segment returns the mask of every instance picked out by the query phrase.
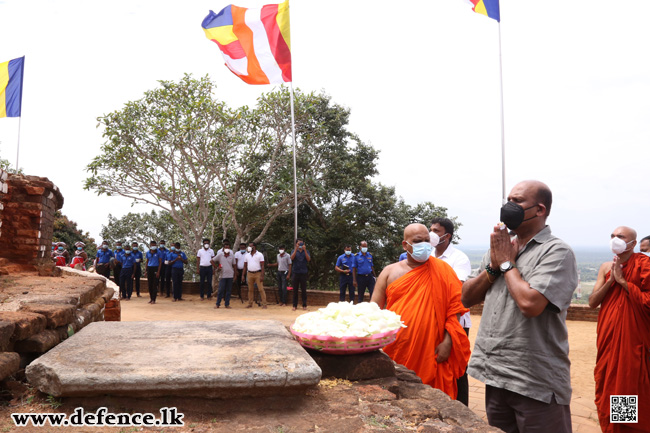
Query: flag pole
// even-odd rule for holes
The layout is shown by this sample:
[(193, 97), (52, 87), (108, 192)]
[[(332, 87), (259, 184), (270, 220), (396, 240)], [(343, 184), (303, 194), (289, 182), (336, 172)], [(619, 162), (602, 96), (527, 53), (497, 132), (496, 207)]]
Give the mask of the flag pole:
[(504, 115), (503, 81), (502, 66), (501, 36), (500, 25), (500, 21), (498, 21), (499, 49), (499, 61), (500, 83), (500, 103), (501, 125), (501, 152), (502, 174), (502, 204), (505, 204), (507, 201), (506, 197), (505, 164), (505, 138)]
[(18, 140), (17, 143), (17, 154), (16, 161), (15, 174), (18, 174), (19, 166), (19, 154), (20, 140), (20, 136), (21, 126), (22, 114), (19, 118)]
[(290, 94), (291, 110), (292, 132), (293, 154), (293, 166), (294, 188), (294, 243), (298, 237), (298, 211), (297, 188), (297, 175), (296, 152), (295, 123), (294, 104), (294, 94), (292, 82), (290, 82)]

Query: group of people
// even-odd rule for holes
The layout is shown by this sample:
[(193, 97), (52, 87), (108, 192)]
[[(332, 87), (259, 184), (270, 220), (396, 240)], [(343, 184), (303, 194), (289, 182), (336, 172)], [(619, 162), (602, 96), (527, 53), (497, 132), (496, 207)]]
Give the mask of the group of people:
[(116, 242), (113, 251), (109, 247), (109, 243), (105, 240), (98, 249), (94, 264), (96, 272), (110, 279), (112, 270), (114, 280), (120, 289), (120, 298), (124, 300), (130, 300), (135, 286), (136, 296), (140, 298), (140, 282), (142, 275), (143, 261), (146, 261), (146, 272), (150, 299), (149, 304), (155, 304), (159, 290), (162, 297), (166, 292), (166, 297), (173, 295), (173, 302), (182, 300), (182, 284), (184, 272), (184, 265), (188, 260), (187, 255), (181, 249), (181, 244), (177, 242), (167, 249), (165, 240), (161, 240), (160, 245), (155, 241), (151, 241), (147, 252), (143, 254), (137, 242), (128, 243)]
[[(488, 422), (506, 432), (572, 432), (570, 407), (571, 387), (568, 335), (565, 317), (578, 282), (577, 265), (573, 251), (565, 242), (554, 236), (546, 222), (551, 210), (552, 194), (547, 185), (538, 181), (525, 181), (515, 185), (500, 213), (500, 221), (489, 235), (490, 247), (478, 268), (469, 274), (466, 256), (448, 244), (454, 232), (443, 220), (435, 220), (430, 228), (417, 223), (406, 227), (402, 244), (407, 258), (383, 269), (376, 281), (372, 301), (399, 314), (407, 325), (384, 350), (395, 361), (413, 370), (428, 384), (466, 402), (460, 381), (466, 372), (486, 384), (485, 405)], [(615, 259), (602, 265), (589, 302), (592, 308), (600, 307), (597, 327), (596, 404), (603, 432), (650, 432), (650, 256), (650, 236), (641, 240), (641, 253), (635, 253), (636, 232), (628, 227), (619, 227), (612, 232), (610, 244)], [(610, 400), (611, 396), (636, 396), (638, 423), (610, 422)], [(467, 330), (469, 323), (460, 321), (470, 307), (481, 303), (483, 308), (478, 334), (471, 355)]]
[(79, 241), (74, 244), (75, 246), (74, 255), (71, 256), (67, 249), (66, 242), (52, 242), (51, 257), (55, 265), (55, 266), (77, 268), (85, 271), (86, 269), (85, 265), (88, 259), (88, 255), (84, 249), (85, 245), (83, 242)]

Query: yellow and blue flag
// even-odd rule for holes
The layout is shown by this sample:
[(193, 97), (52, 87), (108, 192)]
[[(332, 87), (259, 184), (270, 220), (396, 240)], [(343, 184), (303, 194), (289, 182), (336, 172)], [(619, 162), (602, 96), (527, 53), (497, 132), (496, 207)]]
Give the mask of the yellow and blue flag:
[(24, 55), (23, 57), (0, 63), (0, 118), (5, 117), (21, 117), (24, 60)]
[(477, 13), (482, 14), (499, 22), (500, 22), (500, 15), (499, 0), (465, 0), (473, 5), (472, 10)]

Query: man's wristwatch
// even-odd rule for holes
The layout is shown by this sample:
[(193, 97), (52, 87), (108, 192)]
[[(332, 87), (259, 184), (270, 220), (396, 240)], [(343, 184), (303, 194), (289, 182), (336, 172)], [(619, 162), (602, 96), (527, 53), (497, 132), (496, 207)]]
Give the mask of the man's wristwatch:
[(500, 268), (501, 272), (505, 274), (507, 272), (510, 270), (514, 269), (515, 267), (513, 263), (509, 261), (508, 261), (501, 263)]

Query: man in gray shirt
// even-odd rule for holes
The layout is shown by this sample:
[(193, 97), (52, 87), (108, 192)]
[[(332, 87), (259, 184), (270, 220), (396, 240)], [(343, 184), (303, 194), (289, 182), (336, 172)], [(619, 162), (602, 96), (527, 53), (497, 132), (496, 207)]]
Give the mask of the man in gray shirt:
[[(483, 259), (481, 265), (463, 285), (462, 301), (466, 308), (484, 301), (482, 317), (468, 372), (472, 376), (486, 384), (486, 411), (489, 423), (507, 432), (538, 432), (571, 433), (570, 403), (571, 397), (569, 349), (566, 322), (566, 313), (578, 281), (575, 257), (570, 247), (552, 234), (546, 223), (552, 205), (552, 195), (548, 186), (538, 181), (524, 181), (514, 186), (501, 212), (501, 220), (505, 225), (496, 225), (490, 236), (490, 249)], [(517, 235), (512, 241), (506, 227)]]
[(289, 254), (285, 253), (285, 246), (282, 244), (279, 248), (279, 252), (277, 256), (277, 263), (266, 265), (269, 267), (277, 267), (276, 278), (278, 286), (278, 291), (280, 295), (280, 300), (281, 306), (286, 306), (287, 300), (287, 283), (291, 277), (291, 272), (292, 262)]
[(215, 308), (220, 308), (221, 299), (225, 299), (225, 308), (230, 309), (230, 300), (233, 281), (237, 272), (235, 266), (235, 260), (228, 241), (224, 241), (223, 247), (212, 260), (213, 266), (221, 270), (216, 304)]

